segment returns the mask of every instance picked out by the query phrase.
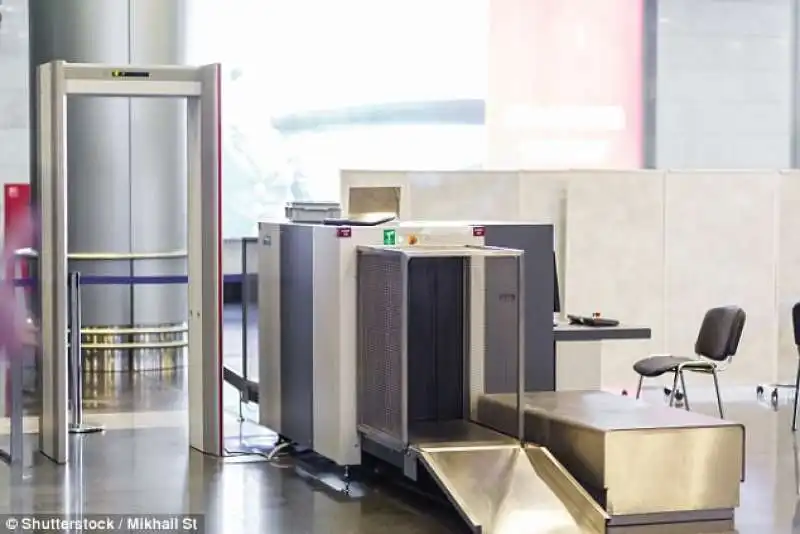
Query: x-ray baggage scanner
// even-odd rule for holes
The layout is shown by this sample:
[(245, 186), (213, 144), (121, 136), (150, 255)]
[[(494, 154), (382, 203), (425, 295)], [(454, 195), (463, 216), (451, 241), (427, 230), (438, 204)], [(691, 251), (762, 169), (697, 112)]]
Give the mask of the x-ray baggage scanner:
[(607, 517), (546, 449), (526, 443), (522, 406), (516, 406), (517, 430), (507, 436), (475, 422), (476, 399), (488, 392), (507, 391), (521, 400), (529, 368), (539, 371), (534, 360), (526, 357), (529, 339), (535, 354), (538, 340), (552, 338), (552, 226), (508, 223), (486, 224), (413, 222), (372, 226), (340, 226), (267, 221), (259, 224), (260, 422), (293, 443), (345, 467), (362, 464), (362, 452), (396, 466), (413, 481), (429, 474), (453, 503), (473, 532), (504, 534), (526, 531), (524, 523), (537, 523), (537, 531), (564, 534), (599, 533)]
[[(525, 373), (529, 390), (535, 390), (537, 376), (554, 370), (541, 367), (549, 365), (548, 359), (534, 357), (552, 349), (552, 226), (522, 223), (491, 223), (477, 225), (466, 222), (397, 222), (372, 226), (343, 226), (272, 221), (259, 222), (259, 397), (260, 423), (294, 442), (312, 449), (341, 465), (358, 465), (361, 457), (356, 411), (356, 345), (357, 250), (359, 246), (408, 246), (421, 248), (435, 246), (506, 247), (525, 251), (526, 291), (530, 295), (525, 312), (526, 335), (525, 352), (529, 355)], [(486, 370), (485, 382), (488, 392), (514, 391), (515, 384), (507, 370), (514, 369), (516, 350), (506, 344), (505, 335), (481, 324), (486, 314), (492, 315), (500, 301), (483, 303), (484, 295), (501, 292), (501, 277), (476, 276), (468, 278), (476, 300), (475, 312), (471, 314), (472, 342), (493, 351), (496, 366)], [(427, 278), (455, 298), (461, 291), (457, 281), (460, 268), (451, 264), (438, 266)], [(485, 258), (475, 258), (473, 265), (483, 265)], [(506, 365), (500, 365), (498, 358), (507, 359)]]
[(41, 219), (38, 302), (40, 315), (42, 380), (39, 446), (42, 453), (58, 463), (66, 463), (68, 457), (67, 280), (67, 190), (70, 184), (67, 174), (66, 99), (73, 96), (108, 97), (171, 97), (187, 99), (188, 201), (188, 319), (189, 445), (205, 453), (222, 456), (222, 286), (220, 212), (220, 64), (197, 67), (171, 66), (120, 66), (70, 63), (54, 61), (40, 66), (37, 73), (38, 89), (38, 195), (36, 206)]
[[(732, 529), (733, 510), (738, 506), (744, 437), (742, 425), (598, 391), (556, 391), (545, 389), (552, 379), (554, 275), (552, 225), (527, 223), (391, 222), (375, 226), (339, 225), (267, 221), (259, 224), (259, 420), (301, 451), (312, 451), (349, 471), (349, 465), (385, 463), (426, 489), (431, 481), (445, 494), (473, 532), (504, 534), (533, 531), (563, 534), (605, 533), (613, 527), (702, 521)], [(664, 455), (669, 443), (683, 443), (672, 461), (652, 463), (653, 454)], [(661, 483), (666, 471), (682, 484), (679, 488)], [(718, 456), (715, 462), (703, 461), (710, 453)]]

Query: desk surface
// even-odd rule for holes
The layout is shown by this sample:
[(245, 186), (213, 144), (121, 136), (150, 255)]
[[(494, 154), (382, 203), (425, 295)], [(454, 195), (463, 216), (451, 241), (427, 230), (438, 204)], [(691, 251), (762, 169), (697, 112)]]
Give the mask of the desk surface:
[(591, 327), (579, 325), (572, 325), (565, 322), (553, 327), (554, 341), (589, 341), (635, 339), (651, 339), (651, 328), (636, 326), (621, 324), (614, 327)]

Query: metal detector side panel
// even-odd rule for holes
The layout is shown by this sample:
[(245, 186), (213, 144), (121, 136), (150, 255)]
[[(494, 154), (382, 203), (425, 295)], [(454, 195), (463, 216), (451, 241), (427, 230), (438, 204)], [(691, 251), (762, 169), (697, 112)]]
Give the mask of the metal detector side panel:
[(41, 221), (39, 249), (40, 255), (38, 274), (40, 300), (40, 345), (41, 375), (40, 391), (42, 396), (40, 419), (39, 448), (43, 454), (59, 464), (67, 462), (68, 402), (67, 336), (67, 236), (66, 144), (65, 131), (66, 93), (63, 61), (40, 66), (38, 73), (39, 91), (39, 162), (38, 189), (40, 193), (39, 216)]
[(221, 456), (224, 452), (223, 445), (222, 368), (223, 364), (222, 325), (223, 285), (221, 214), (221, 75), (219, 64), (200, 67), (202, 92), (199, 98), (188, 98), (188, 237), (188, 269), (189, 347), (188, 351), (189, 411), (189, 446), (207, 454)]

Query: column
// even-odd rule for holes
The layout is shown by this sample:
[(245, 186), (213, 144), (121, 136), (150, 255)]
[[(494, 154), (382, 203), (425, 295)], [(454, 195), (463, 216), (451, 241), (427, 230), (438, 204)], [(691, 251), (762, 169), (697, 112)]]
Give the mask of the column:
[[(68, 105), (69, 253), (88, 253), (106, 256), (145, 253), (172, 253), (186, 249), (186, 196), (185, 103), (174, 99), (72, 98)], [(32, 75), (38, 65), (56, 59), (72, 62), (127, 64), (182, 64), (184, 60), (184, 0), (38, 0), (30, 4), (30, 64)], [(84, 286), (83, 295), (84, 326), (119, 332), (123, 329), (183, 325), (186, 320), (186, 287), (181, 285), (127, 286)], [(80, 270), (85, 276), (100, 275), (126, 276), (186, 274), (185, 258), (136, 260), (95, 259), (70, 261), (70, 269)], [(133, 341), (152, 336), (103, 335), (86, 339), (91, 343)]]

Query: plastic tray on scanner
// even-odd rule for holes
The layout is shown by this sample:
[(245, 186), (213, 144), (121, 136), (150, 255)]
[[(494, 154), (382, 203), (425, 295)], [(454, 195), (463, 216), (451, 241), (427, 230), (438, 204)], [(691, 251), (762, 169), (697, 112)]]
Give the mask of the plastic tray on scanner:
[(324, 202), (298, 201), (287, 203), (285, 207), (285, 215), (287, 219), (293, 222), (306, 223), (322, 223), (327, 219), (335, 219), (341, 217), (341, 205), (336, 202)]

